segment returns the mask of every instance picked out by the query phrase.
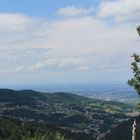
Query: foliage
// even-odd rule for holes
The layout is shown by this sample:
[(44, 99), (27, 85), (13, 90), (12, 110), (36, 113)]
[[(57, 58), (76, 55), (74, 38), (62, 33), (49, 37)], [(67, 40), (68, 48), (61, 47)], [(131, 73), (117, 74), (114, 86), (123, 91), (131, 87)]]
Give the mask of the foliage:
[[(139, 67), (140, 63), (140, 56), (139, 55), (134, 53), (132, 56), (133, 60), (131, 64), (131, 68), (133, 72), (133, 76), (129, 81), (128, 79), (128, 84), (134, 88), (139, 95), (140, 95), (140, 65)], [(137, 30), (140, 36), (140, 25), (139, 27), (138, 25)]]
[(131, 68), (133, 72), (133, 78), (130, 80), (128, 80), (128, 84), (133, 87), (134, 87), (134, 88), (139, 95), (140, 95), (140, 70), (139, 66), (140, 62), (140, 56), (134, 53), (132, 56), (133, 60), (133, 62), (131, 64), (132, 67)]
[[(106, 140), (132, 140), (132, 126), (134, 119), (130, 119), (130, 120), (124, 122), (112, 129), (110, 133), (106, 134), (105, 139)], [(137, 139), (135, 140), (140, 140), (140, 124), (139, 126), (140, 122), (140, 116), (139, 116), (137, 117), (136, 118), (137, 122), (138, 126), (137, 124), (137, 129), (136, 134), (137, 132)]]
[(139, 27), (138, 25), (137, 30), (140, 37), (140, 26)]
[(27, 122), (22, 122), (18, 120), (14, 120), (6, 118), (0, 118), (0, 140), (2, 139), (7, 140), (68, 140), (67, 138), (63, 138), (65, 137), (54, 127), (47, 125), (49, 126), (44, 126), (40, 124), (38, 124)]

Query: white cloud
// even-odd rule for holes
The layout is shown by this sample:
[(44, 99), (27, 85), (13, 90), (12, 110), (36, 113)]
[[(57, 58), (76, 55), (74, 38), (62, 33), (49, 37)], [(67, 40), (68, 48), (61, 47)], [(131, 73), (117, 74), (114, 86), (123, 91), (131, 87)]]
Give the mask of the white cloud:
[[(48, 37), (48, 41), (46, 42), (46, 46), (51, 46), (54, 50), (54, 52), (57, 52), (57, 55), (64, 56), (75, 56), (82, 55), (86, 56), (90, 54), (95, 53), (103, 52), (107, 53), (111, 52), (111, 53), (115, 52), (128, 51), (130, 52), (133, 48), (132, 49), (131, 44), (133, 47), (134, 40), (135, 40), (137, 36), (135, 31), (136, 30), (128, 26), (122, 25), (114, 26), (110, 27), (104, 22), (100, 20), (96, 19), (92, 17), (81, 17), (83, 18), (72, 19), (68, 19), (63, 21), (55, 22), (52, 23), (52, 29), (49, 33)], [(125, 47), (122, 47), (122, 43), (123, 45)]]
[(89, 8), (78, 7), (72, 6), (66, 6), (68, 7), (60, 8), (56, 13), (56, 14), (62, 16), (71, 17), (80, 16), (87, 15), (94, 12), (95, 10), (93, 7)]
[(4, 13), (0, 13), (0, 30), (4, 32), (4, 31), (8, 32), (6, 31), (23, 31), (29, 28), (31, 23), (31, 22), (30, 18), (29, 18), (23, 14), (18, 14)]
[[(118, 73), (121, 73), (122, 69), (127, 71), (129, 66), (129, 58), (132, 52), (139, 50), (139, 43), (137, 40), (137, 35), (135, 29), (129, 26), (122, 24), (115, 26), (110, 26), (104, 21), (100, 19), (90, 16), (81, 16), (76, 18), (70, 17), (72, 18), (62, 19), (59, 21), (51, 21), (49, 22), (45, 19), (36, 19), (23, 15), (17, 18), (17, 14), (9, 16), (11, 22), (8, 22), (7, 15), (3, 14), (5, 15), (0, 16), (1, 20), (5, 17), (5, 22), (3, 19), (3, 24), (0, 24), (0, 32), (3, 31), (5, 33), (0, 35), (0, 63), (1, 61), (0, 73), (12, 74), (29, 73), (34, 73), (37, 75), (43, 74), (47, 75), (51, 77), (55, 76), (55, 73), (59, 73), (60, 77), (66, 78), (66, 76), (72, 78), (72, 76), (70, 75), (78, 75), (81, 77), (85, 74), (85, 78), (88, 73), (90, 79), (94, 73), (105, 73), (105, 71), (118, 71)], [(67, 76), (68, 72), (72, 74)], [(4, 21), (6, 26), (4, 29)]]
[(42, 69), (52, 67), (50, 68), (65, 69), (70, 70), (75, 69), (79, 70), (84, 69), (88, 69), (90, 62), (88, 60), (80, 58), (66, 58), (62, 59), (48, 59), (38, 63), (38, 64), (35, 65), (35, 69)]
[[(85, 58), (71, 58), (55, 59), (51, 59), (43, 60), (36, 64), (32, 66), (31, 66), (33, 70), (39, 71), (42, 70), (50, 69), (50, 68), (54, 70), (64, 70), (71, 71), (75, 70), (82, 71), (104, 71), (102, 70), (108, 71), (113, 70), (117, 70), (121, 68), (128, 67), (127, 62), (126, 64), (127, 59), (126, 58), (130, 56), (127, 56), (123, 57), (119, 54), (116, 54), (120, 57), (121, 61), (122, 62), (118, 61), (118, 58), (119, 57), (108, 54), (109, 55), (104, 54), (100, 55), (98, 54), (94, 56), (92, 56), (92, 58), (87, 57)], [(125, 53), (122, 55), (126, 55)]]
[(116, 21), (119, 21), (140, 22), (140, 1), (138, 0), (116, 0), (118, 1), (114, 0), (116, 1), (109, 1), (101, 3), (102, 4), (98, 7), (97, 12), (99, 17), (103, 18), (110, 17), (115, 18)]

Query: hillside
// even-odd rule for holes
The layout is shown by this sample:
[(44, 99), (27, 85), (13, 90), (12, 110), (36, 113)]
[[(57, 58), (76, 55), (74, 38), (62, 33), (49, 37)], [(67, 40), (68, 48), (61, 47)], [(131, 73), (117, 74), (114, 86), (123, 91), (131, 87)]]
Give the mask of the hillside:
[(17, 119), (22, 121), (46, 123), (52, 125), (56, 126), (58, 128), (69, 131), (77, 135), (81, 134), (88, 135), (82, 140), (87, 140), (87, 136), (89, 140), (103, 139), (103, 138), (108, 132), (110, 130), (120, 123), (125, 121), (130, 118), (125, 114), (135, 109), (133, 106), (121, 103), (108, 101), (97, 100), (91, 99), (73, 94), (69, 93), (60, 92), (54, 93), (42, 93), (30, 90), (26, 90), (18, 91), (6, 89), (0, 89), (0, 115), (10, 118)]
[[(130, 120), (129, 120), (125, 122), (122, 123), (113, 129), (112, 129), (110, 133), (106, 135), (106, 139), (104, 140), (132, 140), (132, 134), (131, 130), (132, 130), (133, 119), (132, 119)], [(136, 117), (137, 125), (137, 139), (135, 140), (139, 140), (140, 138), (140, 116), (138, 117)]]
[(76, 136), (69, 131), (63, 130), (54, 126), (55, 125), (43, 124), (34, 122), (30, 122), (24, 121), (24, 122), (17, 120), (11, 119), (4, 117), (0, 117), (0, 140), (73, 140), (81, 136)]
[[(60, 130), (56, 128), (53, 126), (45, 126), (41, 124), (37, 123), (36, 124), (32, 122), (22, 122), (18, 120), (8, 119), (9, 118), (0, 117), (0, 140), (63, 140), (64, 137), (61, 135)], [(66, 137), (65, 140), (68, 140)]]

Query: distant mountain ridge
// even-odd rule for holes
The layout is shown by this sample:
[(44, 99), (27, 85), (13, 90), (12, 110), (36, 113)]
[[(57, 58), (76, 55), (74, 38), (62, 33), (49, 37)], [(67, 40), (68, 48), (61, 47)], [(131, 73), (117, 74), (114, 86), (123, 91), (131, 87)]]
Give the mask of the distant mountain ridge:
[(63, 91), (69, 93), (73, 93), (87, 97), (93, 98), (94, 99), (111, 100), (122, 102), (126, 102), (124, 103), (130, 102), (134, 103), (138, 102), (139, 98), (137, 94), (135, 94), (135, 92), (132, 88), (127, 85), (127, 83), (99, 83), (97, 84), (93, 82), (94, 83), (80, 83), (82, 84), (77, 83), (71, 84), (52, 84), (30, 85), (18, 86), (14, 88), (17, 89), (22, 89), (26, 88), (30, 89), (34, 89), (34, 90), (46, 92), (46, 91), (51, 93)]

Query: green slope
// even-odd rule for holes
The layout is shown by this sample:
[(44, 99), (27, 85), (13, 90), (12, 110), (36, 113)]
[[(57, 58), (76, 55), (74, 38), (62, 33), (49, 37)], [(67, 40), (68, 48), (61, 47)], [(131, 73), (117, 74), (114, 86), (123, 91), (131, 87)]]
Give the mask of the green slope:
[[(112, 129), (110, 133), (107, 134), (105, 140), (132, 140), (132, 127), (134, 119), (131, 119), (127, 121), (122, 123), (113, 129)], [(140, 116), (139, 116), (137, 117), (136, 118), (137, 124), (136, 139), (136, 140), (140, 140)]]
[(71, 138), (67, 138), (62, 135), (62, 133), (67, 135), (69, 134), (68, 132), (66, 133), (63, 131), (53, 126), (49, 125), (43, 125), (38, 123), (30, 122), (22, 122), (18, 120), (16, 120), (0, 117), (0, 140), (65, 140), (63, 139), (68, 140), (72, 139)]

